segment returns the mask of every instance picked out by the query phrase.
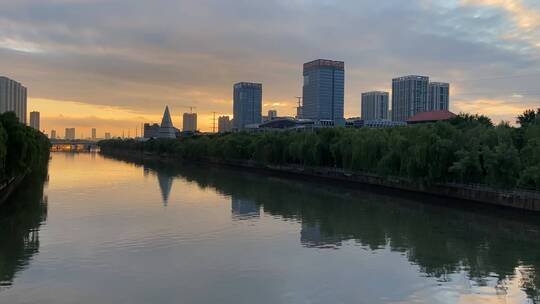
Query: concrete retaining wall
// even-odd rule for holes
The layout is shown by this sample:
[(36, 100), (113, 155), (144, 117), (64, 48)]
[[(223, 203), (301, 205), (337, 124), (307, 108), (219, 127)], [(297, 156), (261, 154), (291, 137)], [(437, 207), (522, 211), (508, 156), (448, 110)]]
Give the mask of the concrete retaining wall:
[(280, 172), (325, 178), (350, 182), (366, 184), (434, 195), (467, 200), (488, 204), (496, 205), (532, 211), (540, 211), (540, 191), (514, 190), (504, 190), (478, 185), (467, 185), (451, 183), (428, 185), (424, 185), (401, 178), (393, 177), (385, 177), (373, 174), (357, 172), (348, 172), (342, 169), (330, 168), (307, 167), (290, 165), (284, 166), (262, 166), (250, 161), (224, 161), (212, 159), (207, 161), (212, 163), (270, 170)]

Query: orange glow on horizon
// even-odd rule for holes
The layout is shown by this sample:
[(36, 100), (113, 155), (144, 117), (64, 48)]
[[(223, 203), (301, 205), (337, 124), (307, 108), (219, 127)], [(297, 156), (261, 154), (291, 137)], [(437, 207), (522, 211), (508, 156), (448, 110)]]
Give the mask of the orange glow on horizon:
[[(124, 136), (134, 137), (141, 134), (142, 123), (160, 123), (165, 105), (154, 107), (150, 113), (144, 113), (127, 108), (111, 106), (97, 105), (74, 101), (65, 101), (42, 98), (30, 98), (28, 104), (28, 111), (41, 111), (41, 130), (48, 134), (52, 129), (56, 130), (57, 137), (63, 137), (65, 128), (76, 127), (76, 138), (89, 138), (91, 134), (91, 128), (97, 128), (97, 138), (104, 138), (104, 132), (110, 132), (112, 137)], [(472, 100), (461, 100), (457, 99), (451, 101), (451, 111), (458, 113), (463, 112), (474, 114), (483, 114), (492, 118), (495, 123), (504, 120), (513, 123), (518, 115), (528, 108), (527, 106), (509, 103), (499, 100), (484, 99)], [(278, 116), (294, 116), (296, 112), (296, 104), (292, 101), (264, 100), (263, 105), (263, 111), (262, 115), (266, 115), (268, 110), (273, 109), (278, 110)], [(193, 111), (198, 114), (198, 129), (203, 132), (212, 132), (214, 115), (212, 112), (197, 109)], [(188, 111), (182, 107), (169, 106), (174, 126), (182, 130), (182, 114)], [(215, 127), (217, 132), (217, 117), (222, 116), (228, 116), (232, 118), (232, 101), (223, 99), (219, 102), (231, 109), (226, 112), (215, 112)], [(356, 117), (361, 110), (355, 105), (346, 107), (346, 117)], [(452, 95), (461, 92), (459, 86), (452, 86)]]

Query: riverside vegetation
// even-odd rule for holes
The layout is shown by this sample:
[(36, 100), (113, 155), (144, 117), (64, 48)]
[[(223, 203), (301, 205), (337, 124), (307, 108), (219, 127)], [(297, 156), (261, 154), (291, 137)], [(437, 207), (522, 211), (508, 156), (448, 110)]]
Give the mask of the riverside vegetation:
[(19, 122), (13, 111), (0, 114), (0, 182), (3, 183), (10, 181), (14, 178), (21, 177), (32, 171), (44, 173), (49, 158), (50, 142), (44, 134)]
[(452, 182), (466, 184), (479, 184), (508, 189), (516, 188), (540, 190), (540, 109), (527, 111), (518, 117), (519, 127), (511, 127), (507, 121), (495, 126), (489, 118), (481, 115), (460, 114), (450, 121), (382, 129), (368, 129), (323, 128), (308, 132), (297, 132), (293, 131), (252, 134), (240, 132), (236, 133), (194, 136), (178, 139), (160, 139), (143, 142), (117, 139), (101, 141), (99, 146), (104, 150), (128, 150), (171, 155), (191, 160), (217, 159), (227, 161), (253, 161), (263, 165), (286, 165), (291, 164), (318, 167), (330, 167), (402, 178), (425, 184)]

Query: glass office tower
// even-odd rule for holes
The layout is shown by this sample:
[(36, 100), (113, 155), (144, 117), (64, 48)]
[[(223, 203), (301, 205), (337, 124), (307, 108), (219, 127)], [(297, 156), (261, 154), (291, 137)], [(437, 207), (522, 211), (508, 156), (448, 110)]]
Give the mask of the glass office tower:
[(260, 124), (262, 121), (262, 84), (256, 83), (241, 82), (234, 85), (234, 98), (233, 105), (234, 125), (234, 129), (239, 130), (244, 129), (247, 125), (254, 124)]
[(305, 63), (303, 67), (304, 84), (303, 87), (303, 109), (302, 118), (314, 120), (319, 123), (332, 123), (335, 125), (344, 125), (344, 62), (320, 59), (311, 62)]

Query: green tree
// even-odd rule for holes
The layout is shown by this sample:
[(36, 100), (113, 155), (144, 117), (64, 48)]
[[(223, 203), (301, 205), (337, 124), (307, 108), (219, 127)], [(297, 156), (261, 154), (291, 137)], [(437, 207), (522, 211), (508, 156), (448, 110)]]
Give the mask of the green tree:
[(540, 123), (540, 109), (539, 107), (536, 111), (532, 109), (527, 110), (522, 114), (517, 117), (517, 121), (516, 122), (522, 126), (522, 127), (533, 123)]
[[(164, 153), (187, 159), (198, 159), (211, 158), (235, 161), (255, 161), (262, 165), (291, 164), (330, 167), (358, 171), (375, 173), (385, 176), (401, 177), (428, 184), (443, 182), (476, 183), (510, 188), (515, 186), (538, 189), (537, 172), (540, 162), (540, 124), (531, 123), (531, 112), (526, 112), (523, 117), (528, 117), (526, 127), (516, 128), (504, 123), (494, 126), (490, 119), (481, 115), (461, 114), (447, 122), (382, 129), (363, 128), (359, 129), (332, 128), (298, 132), (271, 132), (262, 134), (234, 133), (215, 135), (206, 135), (177, 139), (150, 140), (144, 143), (122, 140), (104, 141), (100, 143), (103, 149), (128, 149)], [(8, 149), (31, 150), (31, 146), (19, 145), (6, 145), (8, 158), (10, 153)], [(7, 136), (19, 129), (5, 127)], [(17, 159), (25, 164), (24, 157)], [(0, 135), (0, 156), (1, 152), (1, 133)]]

